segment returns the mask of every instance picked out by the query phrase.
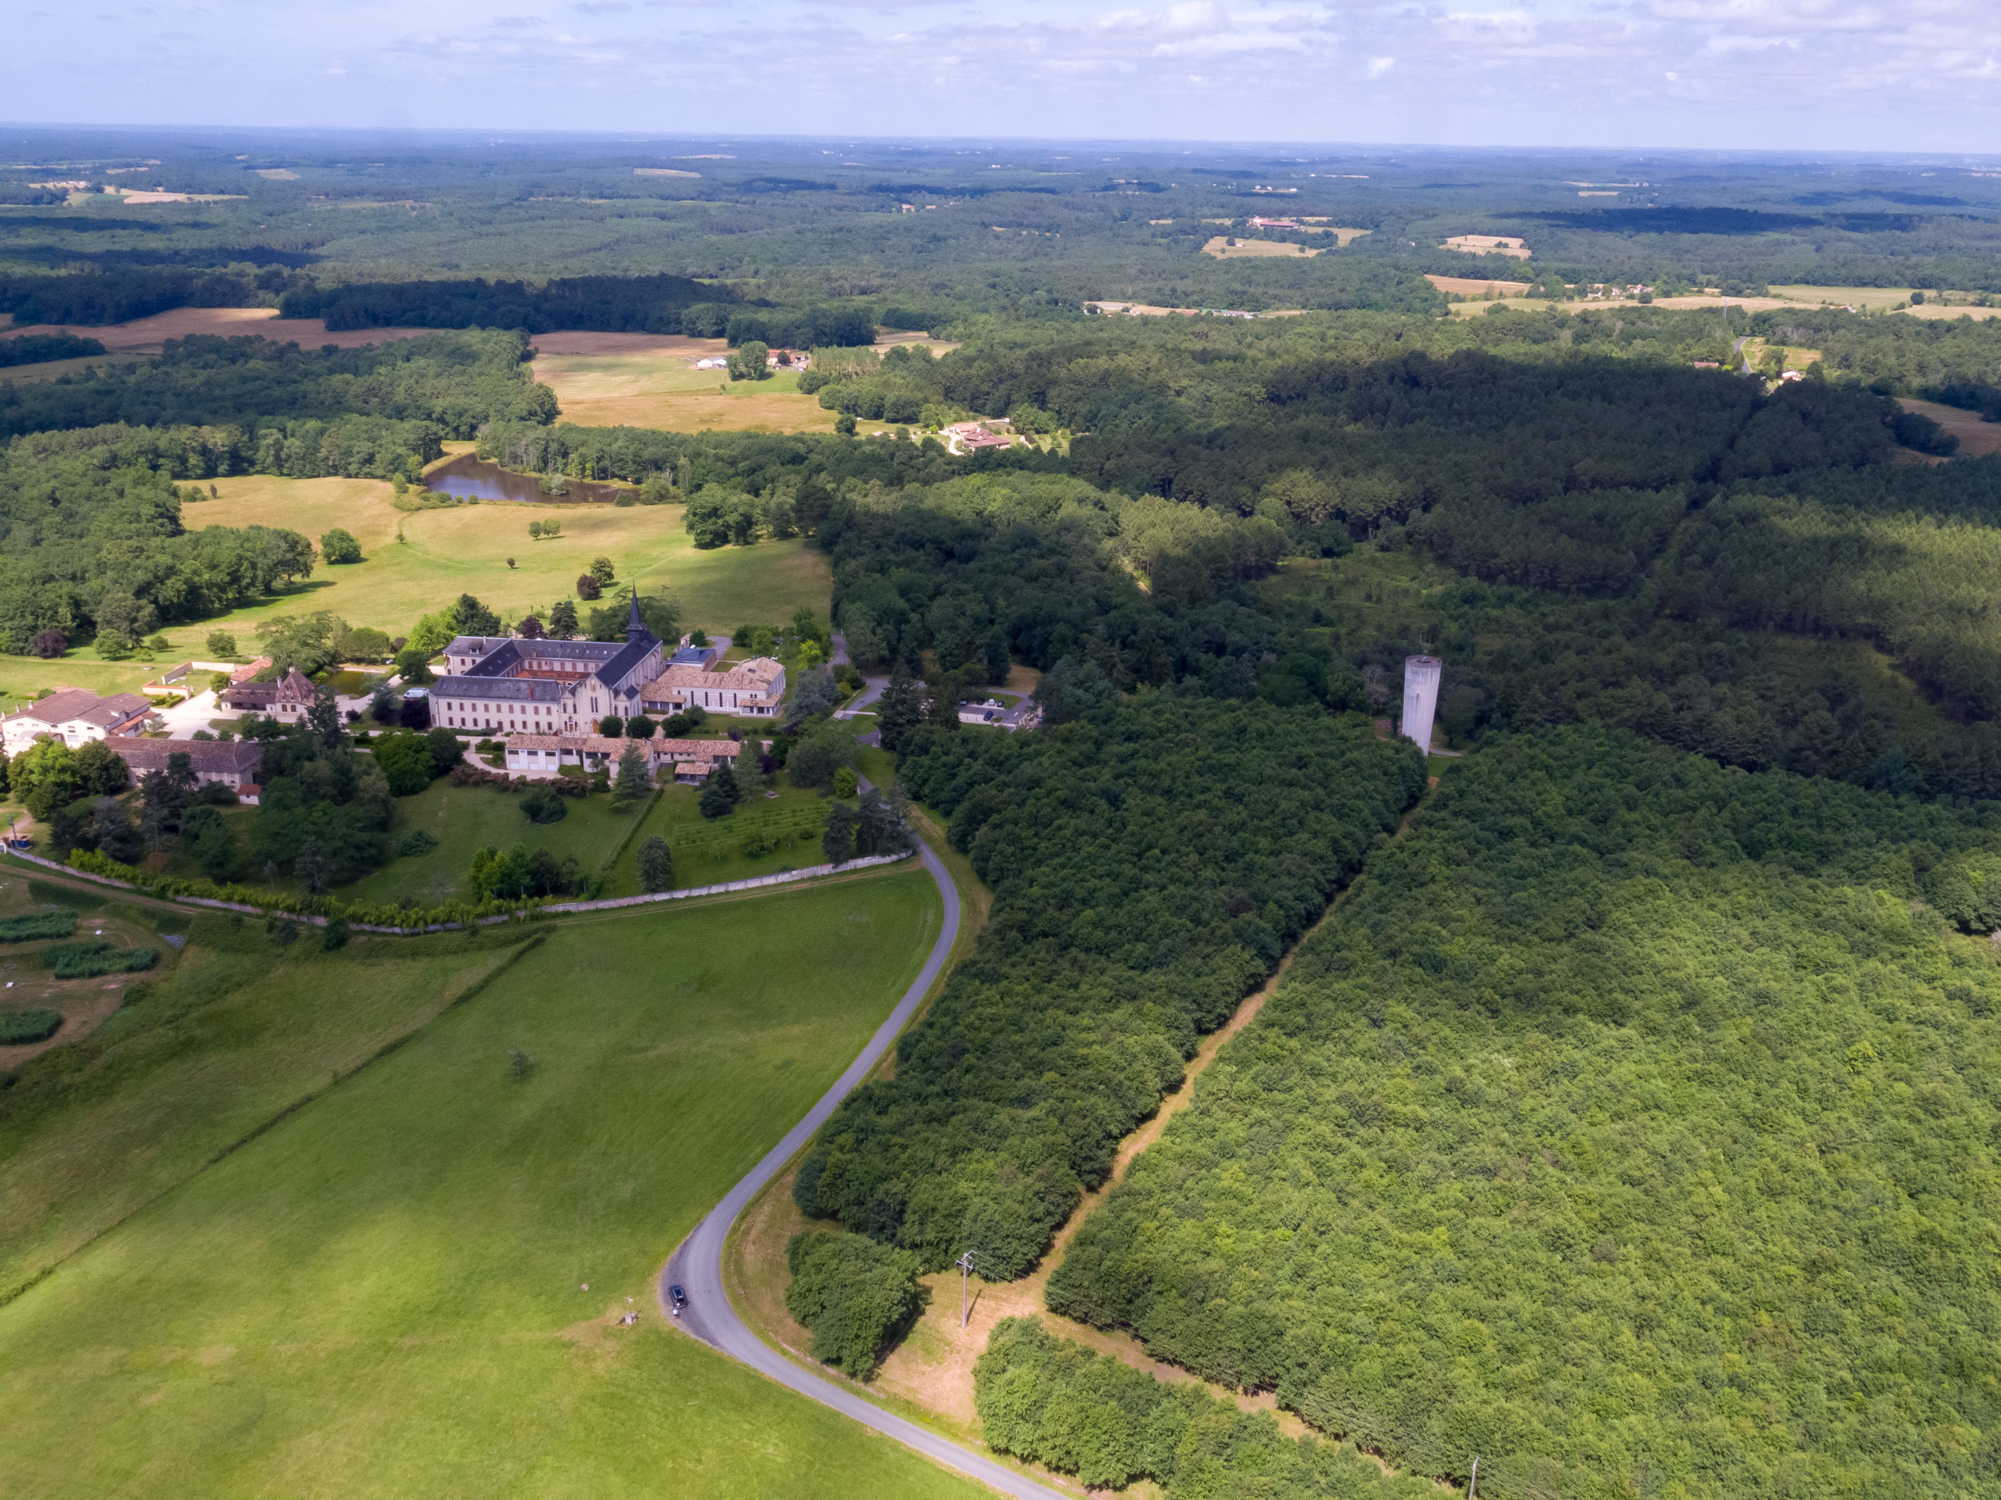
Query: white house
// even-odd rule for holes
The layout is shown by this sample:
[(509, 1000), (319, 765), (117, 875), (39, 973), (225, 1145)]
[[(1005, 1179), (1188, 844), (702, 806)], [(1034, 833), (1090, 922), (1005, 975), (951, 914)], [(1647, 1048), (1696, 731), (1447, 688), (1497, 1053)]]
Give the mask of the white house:
[(651, 774), (670, 769), (677, 782), (704, 782), (718, 764), (732, 762), (743, 752), (744, 745), (727, 739), (684, 739), (656, 736), (650, 739), (612, 738), (592, 734), (572, 735), (517, 734), (506, 739), (506, 770), (517, 775), (554, 775), (564, 766), (579, 766), (587, 770), (615, 770), (627, 747), (640, 746)]
[(41, 738), (55, 738), (74, 748), (110, 735), (140, 729), (153, 711), (150, 701), (140, 694), (125, 693), (103, 698), (82, 689), (64, 688), (0, 720), (0, 748), (10, 755), (26, 750)]

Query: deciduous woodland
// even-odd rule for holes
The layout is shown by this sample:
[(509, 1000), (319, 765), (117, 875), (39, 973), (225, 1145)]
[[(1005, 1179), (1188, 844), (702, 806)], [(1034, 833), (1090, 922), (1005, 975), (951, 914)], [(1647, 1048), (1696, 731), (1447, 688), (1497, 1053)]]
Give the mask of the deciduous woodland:
[(900, 1042), (895, 1078), (866, 1086), (842, 1106), (795, 1179), (801, 1208), (916, 1251), (934, 1268), (974, 1246), (983, 1274), (1006, 1279), (1031, 1267), (1084, 1188), (1103, 1180), (1116, 1143), (1176, 1080), (1195, 1043), (1257, 985), (1420, 791), (1423, 767), (1411, 747), (1377, 741), (1358, 718), (1330, 722), (1305, 710), (1246, 712), (1199, 698), (1155, 694), (1027, 739), (920, 731), (899, 772), (914, 796), (949, 817), (953, 837), (994, 892), (993, 923), (922, 1022)]
[(2001, 1332), (1988, 1261), (2001, 1195), (1985, 1144), (2001, 1121), (2001, 979), (1987, 943), (1966, 940), (1927, 897), (1958, 861), (1996, 848), (2001, 809), (1956, 810), (1780, 773), (1750, 775), (1615, 733), (1568, 731), (1511, 739), (1456, 768), (1402, 841), (1380, 851), (1335, 920), (1312, 938), (1273, 1001), (1205, 1076), (1196, 1099), (1079, 1233), (1048, 1289), (1056, 1311), (1138, 1333), (1151, 1353), (1239, 1389), (1269, 1389), (1323, 1432), (1355, 1438), (1399, 1466), (1461, 1482), (1478, 1454), (1483, 1488), (1502, 1495), (1960, 1495), (1978, 1492), (2001, 1385), (1988, 1354)]

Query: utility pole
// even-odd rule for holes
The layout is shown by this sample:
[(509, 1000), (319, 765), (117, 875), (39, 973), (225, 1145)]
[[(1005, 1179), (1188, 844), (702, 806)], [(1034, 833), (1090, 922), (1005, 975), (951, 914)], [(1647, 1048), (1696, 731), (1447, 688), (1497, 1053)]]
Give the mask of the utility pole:
[(1472, 1462), (1467, 1493), (1467, 1500), (1475, 1500), (1476, 1495), (1479, 1458), (1475, 1455)]
[(955, 1263), (962, 1273), (962, 1329), (969, 1323), (968, 1286), (968, 1277), (973, 1268), (974, 1252), (970, 1249), (962, 1254)]

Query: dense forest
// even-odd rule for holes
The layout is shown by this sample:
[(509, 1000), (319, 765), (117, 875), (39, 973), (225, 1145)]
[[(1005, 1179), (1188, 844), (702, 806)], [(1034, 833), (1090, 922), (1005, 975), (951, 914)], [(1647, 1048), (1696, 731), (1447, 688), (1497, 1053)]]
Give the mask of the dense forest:
[(796, 1175), (795, 1196), (804, 1210), (917, 1252), (934, 1269), (972, 1247), (982, 1275), (1008, 1279), (1032, 1267), (1084, 1189), (1103, 1179), (1118, 1139), (1156, 1106), (1195, 1046), (1267, 972), (1420, 791), (1423, 765), (1409, 745), (1377, 741), (1358, 716), (1332, 722), (1307, 710), (1246, 710), (1197, 697), (1154, 693), (1104, 709), (1091, 719), (1022, 738), (920, 729), (898, 772), (913, 796), (950, 818), (951, 834), (995, 894), (990, 926), (923, 1020), (900, 1040), (895, 1078), (866, 1085), (843, 1104)]
[(1779, 773), (1747, 775), (1615, 733), (1569, 731), (1510, 739), (1453, 770), (1401, 842), (1377, 855), (1336, 921), (1312, 938), (1281, 991), (1204, 1078), (1196, 1099), (1085, 1226), (1049, 1285), (1058, 1312), (1138, 1332), (1153, 1353), (1240, 1389), (1268, 1389), (1320, 1429), (1380, 1449), (1395, 1465), (1461, 1482), (1477, 1453), (1483, 1494), (1961, 1496), (1982, 1489), (2001, 1404), (1991, 1349), (2001, 1332), (1985, 1234), (2001, 1208), (1986, 1146), (2000, 1122), (2001, 983), (1989, 945), (1959, 938), (1932, 898), (2001, 858), (2001, 808), (1959, 811)]
[(431, 422), (445, 438), (470, 438), (486, 421), (552, 421), (556, 406), (550, 391), (528, 379), (526, 337), (514, 332), (473, 331), (437, 334), (351, 349), (310, 350), (251, 337), (192, 336), (168, 341), (156, 361), (91, 369), (49, 380), (0, 385), (0, 435), (121, 423), (141, 426), (230, 423), (262, 417), (334, 417), (356, 413), (382, 418)]

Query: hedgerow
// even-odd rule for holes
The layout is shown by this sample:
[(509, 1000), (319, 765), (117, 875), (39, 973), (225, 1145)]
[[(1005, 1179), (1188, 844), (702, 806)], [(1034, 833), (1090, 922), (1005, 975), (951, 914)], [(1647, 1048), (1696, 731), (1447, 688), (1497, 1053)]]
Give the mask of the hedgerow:
[(126, 882), (162, 899), (195, 899), (233, 903), (275, 913), (346, 920), (351, 924), (415, 929), (445, 926), (467, 926), (489, 917), (513, 915), (532, 916), (539, 901), (463, 901), (428, 907), (405, 906), (382, 902), (349, 902), (330, 896), (162, 875), (118, 862), (94, 851), (76, 850), (69, 855), (69, 864), (82, 871)]
[(950, 816), (950, 836), (995, 892), (990, 927), (923, 1022), (901, 1040), (895, 1078), (863, 1087), (841, 1107), (797, 1176), (794, 1196), (805, 1211), (915, 1251), (933, 1268), (971, 1248), (982, 1275), (1010, 1279), (1030, 1269), (1086, 1187), (1103, 1179), (1118, 1141), (1177, 1081), (1192, 1050), (1268, 972), (1423, 788), (1423, 762), (1412, 746), (1377, 741), (1362, 719), (1153, 694), (1109, 707), (1097, 717), (1024, 737), (921, 730), (898, 772), (913, 795)]
[(2001, 1221), (2001, 960), (1986, 940), (1962, 936), (1924, 898), (2001, 851), (2001, 805), (1954, 808), (1779, 772), (1751, 774), (1617, 733), (1577, 729), (1501, 742), (1465, 760), (1299, 959), (1256, 1023), (1220, 1054), (1193, 1102), (1079, 1231), (1047, 1290), (1054, 1311), (1138, 1334), (1151, 1354), (1240, 1389), (1267, 1390), (1318, 1428), (1463, 1488), (1479, 1454), (1479, 1493), (1495, 1500), (1849, 1496), (1935, 1500), (1995, 1492), (1991, 1458), (2001, 1447), (2001, 1301), (1993, 1227)]

